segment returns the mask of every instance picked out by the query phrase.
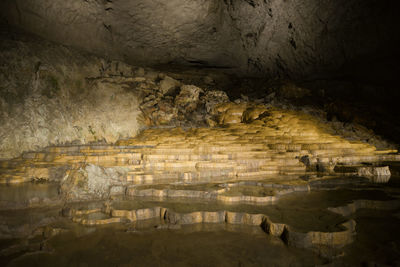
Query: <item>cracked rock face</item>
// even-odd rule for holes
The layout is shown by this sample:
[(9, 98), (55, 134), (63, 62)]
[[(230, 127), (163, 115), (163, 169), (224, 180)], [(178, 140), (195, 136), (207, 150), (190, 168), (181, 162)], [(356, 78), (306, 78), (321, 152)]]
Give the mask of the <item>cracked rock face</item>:
[[(0, 147), (0, 158), (9, 158), (17, 156), (23, 151), (37, 150), (49, 144), (98, 142), (102, 141), (113, 142), (123, 137), (135, 135), (140, 127), (136, 117), (140, 114), (138, 107), (138, 98), (133, 89), (126, 84), (119, 81), (118, 77), (125, 75), (132, 75), (133, 68), (120, 62), (111, 63), (99, 58), (78, 52), (67, 48), (36, 40), (25, 41), (15, 36), (14, 39), (1, 36), (0, 55), (0, 134), (1, 138)], [(117, 79), (108, 79), (109, 76), (117, 76)]]
[(399, 37), (388, 32), (395, 20), (395, 9), (392, 3), (375, 0), (329, 0), (325, 1), (313, 0), (305, 2), (300, 0), (283, 1), (279, 0), (219, 0), (172, 0), (168, 1), (122, 0), (117, 1), (79, 0), (64, 1), (60, 0), (5, 0), (0, 4), (3, 21), (20, 27), (48, 39), (70, 45), (133, 64), (157, 65), (171, 63), (209, 67), (213, 66), (231, 68), (234, 72), (244, 74), (298, 77), (313, 76), (345, 66), (351, 66), (354, 62), (374, 60), (370, 55), (377, 57), (389, 56)]

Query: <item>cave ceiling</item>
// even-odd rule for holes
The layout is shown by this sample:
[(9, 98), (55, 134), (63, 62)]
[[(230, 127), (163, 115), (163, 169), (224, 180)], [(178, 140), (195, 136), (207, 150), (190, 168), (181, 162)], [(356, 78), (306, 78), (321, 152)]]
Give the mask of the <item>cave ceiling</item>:
[(365, 62), (390, 56), (390, 47), (395, 44), (398, 36), (387, 33), (395, 18), (395, 1), (357, 0), (312, 0), (308, 1), (294, 0), (136, 0), (6, 0), (1, 2), (1, 17), (7, 24), (16, 26), (50, 40), (80, 48), (113, 59), (120, 60), (136, 65), (153, 66), (171, 64), (209, 68), (219, 68), (243, 75), (255, 76), (266, 75), (273, 77), (316, 77), (354, 66), (356, 64), (363, 66)]

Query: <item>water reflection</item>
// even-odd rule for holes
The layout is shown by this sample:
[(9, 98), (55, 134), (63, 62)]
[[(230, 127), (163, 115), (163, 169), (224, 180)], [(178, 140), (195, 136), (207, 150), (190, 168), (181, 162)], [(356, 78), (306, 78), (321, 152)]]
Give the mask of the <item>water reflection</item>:
[(376, 176), (366, 177), (373, 183), (388, 183), (391, 177), (390, 175), (383, 175), (381, 176)]
[[(299, 183), (307, 183), (311, 192), (294, 192), (284, 196), (276, 202), (268, 205), (240, 204), (230, 204), (215, 200), (180, 198), (173, 199), (117, 198), (105, 202), (101, 201), (70, 203), (51, 208), (43, 203), (43, 207), (12, 210), (0, 209), (0, 265), (21, 266), (46, 266), (97, 265), (101, 266), (132, 265), (138, 266), (159, 265), (190, 265), (198, 263), (213, 265), (254, 265), (295, 266), (324, 264), (332, 261), (342, 263), (360, 264), (368, 253), (368, 260), (384, 263), (387, 252), (393, 260), (400, 259), (390, 248), (375, 254), (374, 246), (400, 246), (398, 225), (400, 220), (392, 214), (398, 214), (398, 210), (385, 210), (380, 213), (378, 205), (372, 212), (369, 208), (352, 209), (348, 204), (358, 200), (385, 202), (393, 201), (400, 185), (398, 176), (374, 176), (366, 178), (351, 176), (329, 176), (321, 177), (310, 175), (306, 178), (289, 176), (274, 180), (262, 179), (251, 181), (229, 181), (238, 184), (229, 194), (236, 195), (254, 195), (274, 193), (269, 189), (280, 190), (287, 189)], [(87, 227), (71, 221), (74, 212), (64, 213), (66, 205), (72, 210), (80, 211), (87, 220), (100, 220), (112, 217), (111, 209), (133, 210), (154, 207), (163, 207), (175, 212), (188, 213), (200, 211), (226, 211), (268, 215), (271, 221), (288, 224), (293, 229), (301, 232), (312, 231), (330, 232), (343, 230), (338, 227), (345, 221), (353, 219), (357, 222), (356, 242), (343, 249), (343, 258), (323, 259), (314, 252), (288, 246), (282, 239), (269, 236), (259, 226), (231, 225), (225, 223), (182, 225), (167, 223), (163, 217), (152, 220), (132, 222), (124, 221), (104, 226)], [(50, 183), (27, 183), (12, 186), (0, 185), (0, 201), (19, 202), (28, 202), (33, 198), (58, 198), (58, 185)], [(216, 190), (227, 184), (213, 183), (168, 185), (170, 190)], [(348, 207), (345, 215), (334, 214), (327, 208), (341, 206)], [(164, 184), (143, 187), (163, 189)], [(386, 233), (386, 229), (391, 229), (391, 235)], [(84, 214), (88, 209), (94, 212)], [(375, 225), (385, 225), (381, 228)]]

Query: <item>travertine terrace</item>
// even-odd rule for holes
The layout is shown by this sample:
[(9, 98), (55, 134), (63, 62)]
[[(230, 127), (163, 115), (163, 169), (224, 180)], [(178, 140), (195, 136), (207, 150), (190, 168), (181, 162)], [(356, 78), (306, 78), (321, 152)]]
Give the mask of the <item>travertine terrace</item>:
[[(118, 141), (114, 144), (88, 145), (50, 146), (40, 152), (25, 153), (19, 158), (2, 162), (1, 182), (11, 184), (35, 181), (60, 181), (60, 197), (29, 200), (26, 205), (33, 207), (43, 205), (51, 206), (64, 204), (63, 213), (74, 222), (83, 225), (93, 225), (145, 221), (151, 219), (161, 220), (167, 229), (183, 225), (203, 223), (222, 223), (261, 226), (267, 234), (284, 239), (289, 245), (310, 249), (325, 257), (336, 257), (340, 248), (351, 243), (356, 232), (356, 220), (343, 221), (339, 228), (325, 231), (318, 228), (314, 231), (312, 225), (300, 227), (285, 221), (275, 221), (267, 214), (230, 210), (229, 204), (264, 206), (279, 203), (280, 198), (298, 192), (310, 192), (321, 188), (316, 181), (329, 184), (338, 175), (335, 170), (341, 169), (340, 175), (356, 176), (363, 164), (377, 164), (381, 162), (398, 161), (400, 157), (395, 150), (378, 150), (372, 145), (357, 141), (349, 141), (342, 137), (332, 134), (332, 129), (317, 119), (302, 112), (263, 107), (259, 105), (249, 103), (243, 104), (225, 103), (214, 106), (218, 114), (216, 126), (184, 129), (180, 128), (157, 128), (144, 130), (137, 137)], [(197, 201), (222, 203), (221, 208), (197, 208)], [(73, 207), (77, 201), (101, 201), (92, 208)], [(348, 216), (347, 208), (329, 207), (325, 212), (334, 212)], [(369, 201), (367, 206), (356, 202), (355, 207), (381, 208), (382, 204)], [(186, 211), (179, 212), (168, 201), (186, 206)], [(397, 209), (400, 205), (397, 200), (382, 208)], [(390, 179), (390, 174), (383, 172), (372, 176)], [(151, 201), (143, 205), (134, 204), (137, 199)], [(295, 230), (304, 227), (308, 230)], [(154, 199), (160, 203), (154, 204)]]
[[(336, 165), (355, 165), (387, 161), (395, 161), (400, 159), (396, 150), (378, 150), (372, 145), (355, 141), (348, 141), (342, 137), (331, 134), (332, 130), (311, 116), (299, 112), (231, 104), (223, 104), (215, 107), (221, 110), (220, 119), (221, 125), (217, 127), (183, 129), (179, 128), (162, 128), (145, 130), (135, 138), (119, 141), (112, 145), (77, 145), (49, 147), (40, 152), (29, 152), (16, 159), (2, 162), (2, 183), (15, 183), (36, 180), (56, 180), (64, 177), (62, 170), (80, 168), (90, 164), (106, 168), (118, 167), (121, 173), (120, 182), (135, 185), (168, 182), (187, 182), (209, 180), (258, 178), (264, 176), (277, 175), (304, 174), (317, 171), (333, 173)], [(59, 177), (54, 176), (57, 172)]]

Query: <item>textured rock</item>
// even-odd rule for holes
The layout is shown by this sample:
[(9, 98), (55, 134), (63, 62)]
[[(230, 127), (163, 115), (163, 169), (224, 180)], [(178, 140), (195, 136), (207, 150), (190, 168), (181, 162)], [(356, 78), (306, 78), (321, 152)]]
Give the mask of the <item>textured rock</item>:
[[(36, 150), (50, 144), (57, 144), (77, 142), (83, 143), (105, 141), (114, 142), (120, 138), (136, 135), (140, 125), (137, 121), (137, 117), (140, 113), (138, 106), (138, 96), (131, 90), (125, 80), (120, 80), (121, 75), (132, 75), (133, 67), (119, 62), (108, 62), (102, 59), (39, 40), (26, 38), (22, 41), (15, 37), (2, 36), (0, 52), (0, 125), (0, 158), (8, 158), (18, 156), (22, 151)], [(116, 77), (101, 79), (97, 77)]]
[(79, 168), (67, 171), (65, 176), (61, 182), (61, 192), (68, 201), (99, 199), (103, 199), (109, 196), (112, 186), (123, 184), (123, 180), (121, 180), (126, 172), (123, 168), (104, 168), (91, 164)]
[(206, 112), (212, 115), (214, 115), (214, 109), (218, 104), (225, 103), (229, 102), (229, 99), (226, 93), (222, 91), (212, 90), (206, 92), (202, 99), (203, 102), (205, 102), (205, 106)]
[(200, 88), (193, 85), (185, 85), (183, 86), (182, 86), (179, 94), (175, 98), (175, 104), (180, 110), (184, 115), (193, 111), (197, 108), (199, 97), (200, 92), (204, 91)]
[(182, 84), (178, 81), (168, 76), (165, 76), (160, 82), (159, 87), (160, 85), (160, 90), (163, 95), (171, 93), (173, 93), (177, 87), (181, 85)]
[(395, 1), (364, 0), (330, 0), (322, 2), (315, 0), (305, 2), (300, 0), (283, 1), (277, 0), (262, 1), (258, 0), (245, 1), (239, 0), (224, 1), (204, 0), (199, 1), (187, 0), (155, 1), (135, 0), (106, 1), (56, 0), (3, 0), (0, 5), (1, 14), (8, 22), (50, 39), (83, 48), (87, 50), (133, 63), (148, 64), (174, 63), (203, 66), (231, 67), (242, 73), (299, 76), (314, 76), (327, 70), (338, 69), (344, 64), (350, 64), (358, 61), (366, 55), (379, 51), (382, 57), (395, 50), (399, 37), (388, 30), (396, 23)]
[[(1, 44), (0, 111), (1, 130), (0, 159), (18, 156), (22, 151), (37, 150), (50, 144), (105, 142), (112, 143), (119, 139), (134, 136), (142, 126), (176, 126), (189, 127), (220, 124), (251, 123), (260, 123), (264, 108), (249, 105), (249, 97), (243, 94), (236, 107), (230, 102), (224, 92), (214, 90), (213, 86), (194, 89), (168, 76), (148, 69), (136, 68), (119, 61), (109, 61), (51, 44), (32, 41), (26, 42), (8, 37)], [(286, 6), (290, 14), (294, 1), (279, 4), (275, 1), (225, 2), (177, 0), (166, 3), (151, 3), (140, 1), (101, 2), (97, 1), (41, 1), (3, 1), (0, 5), (11, 12), (4, 15), (11, 24), (17, 24), (41, 35), (59, 41), (65, 41), (88, 50), (117, 57), (124, 53), (123, 59), (138, 62), (145, 54), (150, 63), (163, 63), (167, 58), (169, 63), (190, 62), (201, 65), (224, 64), (246, 68), (245, 72), (293, 73), (308, 72), (302, 64), (319, 65), (314, 60), (320, 46), (316, 46), (305, 54), (296, 41), (297, 49), (295, 53), (286, 51), (284, 36), (277, 32), (289, 30), (295, 32), (296, 24), (312, 18), (277, 16)], [(348, 139), (365, 141), (380, 149), (388, 147), (388, 143), (376, 137), (373, 132), (354, 124), (346, 124), (333, 120), (337, 135), (345, 135)], [(310, 94), (309, 90), (287, 83), (277, 91), (277, 95), (292, 99), (307, 98)], [(326, 11), (313, 1), (299, 6), (299, 13), (316, 5), (315, 13)], [(199, 77), (208, 85), (213, 85), (213, 75), (203, 75)], [(163, 24), (159, 22), (143, 26), (143, 21), (153, 21), (164, 17)], [(265, 100), (271, 100), (269, 107), (279, 103), (271, 95)], [(57, 23), (52, 22), (63, 21), (63, 37)], [(272, 47), (265, 53), (266, 38)], [(165, 16), (165, 11), (173, 11), (176, 16)], [(337, 5), (328, 1), (327, 11)], [(188, 11), (195, 11), (196, 16), (188, 16)], [(353, 0), (343, 10), (358, 2)], [(134, 28), (135, 37), (128, 39)], [(92, 30), (83, 38), (83, 31)], [(324, 62), (324, 56), (318, 57), (318, 61)], [(281, 48), (284, 53), (273, 54)], [(213, 34), (203, 33), (210, 28)], [(250, 39), (257, 39), (253, 46)], [(181, 12), (181, 8), (187, 8), (187, 12)], [(214, 35), (214, 24), (218, 26)], [(296, 31), (296, 35), (307, 34)], [(60, 9), (64, 10), (62, 15), (58, 13)], [(247, 45), (240, 45), (239, 39)], [(258, 60), (250, 60), (254, 55)], [(313, 115), (316, 110), (308, 110)], [(271, 23), (263, 24), (264, 19)], [(279, 27), (271, 29), (276, 23)], [(147, 54), (141, 50), (152, 51)], [(281, 107), (288, 108), (284, 102)], [(336, 36), (341, 34), (330, 32)], [(271, 35), (269, 40), (265, 34)], [(262, 98), (257, 104), (264, 102)], [(152, 8), (155, 12), (148, 12)], [(264, 26), (256, 27), (260, 23)]]

